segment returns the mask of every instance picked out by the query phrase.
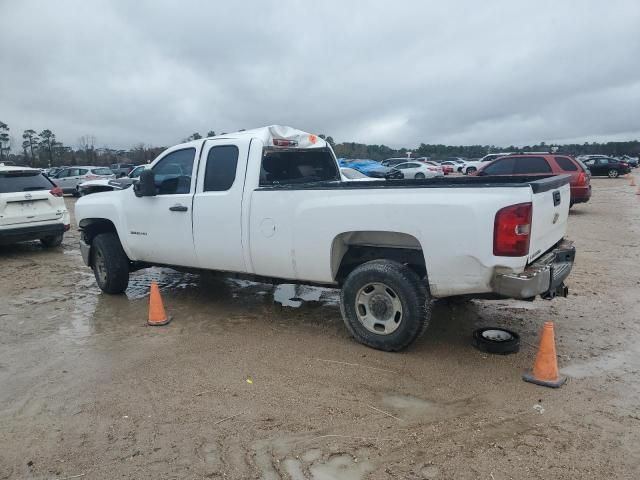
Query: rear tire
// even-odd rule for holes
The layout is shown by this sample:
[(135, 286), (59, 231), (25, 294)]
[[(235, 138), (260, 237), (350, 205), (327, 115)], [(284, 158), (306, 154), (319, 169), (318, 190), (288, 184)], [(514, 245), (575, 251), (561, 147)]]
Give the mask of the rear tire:
[(61, 232), (61, 234), (44, 237), (40, 239), (40, 241), (45, 248), (52, 248), (60, 246), (63, 240), (63, 235)]
[(126, 290), (129, 280), (129, 260), (123, 249), (116, 233), (110, 232), (97, 235), (92, 242), (91, 255), (91, 263), (97, 283), (102, 291), (109, 294), (117, 294), (122, 293)]
[(618, 170), (614, 169), (610, 169), (612, 170), (609, 170), (608, 175), (611, 178), (616, 178), (620, 175), (619, 174)]
[(341, 311), (346, 327), (356, 341), (373, 348), (385, 351), (398, 351), (407, 347), (423, 334), (430, 322), (432, 303), (425, 284), (415, 272), (403, 264), (389, 260), (373, 260), (359, 266), (348, 275), (341, 290)]
[(426, 178), (424, 174), (422, 173), (416, 173), (414, 178), (417, 179), (424, 179)]
[(474, 167), (468, 167), (465, 172), (465, 175), (471, 174), (475, 172), (477, 169)]

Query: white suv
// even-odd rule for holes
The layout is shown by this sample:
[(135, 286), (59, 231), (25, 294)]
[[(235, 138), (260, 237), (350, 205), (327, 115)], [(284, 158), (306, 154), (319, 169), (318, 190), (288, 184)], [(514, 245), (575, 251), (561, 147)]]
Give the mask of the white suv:
[(64, 232), (70, 229), (70, 216), (64, 202), (62, 189), (58, 187), (37, 169), (24, 167), (6, 166), (0, 164), (0, 245), (5, 245), (23, 241), (40, 240), (45, 247), (54, 247), (61, 244)]

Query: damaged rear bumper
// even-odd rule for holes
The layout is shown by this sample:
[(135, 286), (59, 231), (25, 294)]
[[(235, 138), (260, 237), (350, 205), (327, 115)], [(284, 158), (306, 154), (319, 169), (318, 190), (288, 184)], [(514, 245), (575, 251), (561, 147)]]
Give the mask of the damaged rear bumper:
[(530, 299), (540, 295), (544, 298), (552, 298), (557, 295), (566, 297), (568, 290), (564, 282), (570, 273), (575, 259), (575, 248), (572, 242), (562, 240), (554, 249), (548, 252), (526, 268), (521, 274), (496, 274), (493, 279), (492, 284), (493, 291), (501, 296), (519, 299)]

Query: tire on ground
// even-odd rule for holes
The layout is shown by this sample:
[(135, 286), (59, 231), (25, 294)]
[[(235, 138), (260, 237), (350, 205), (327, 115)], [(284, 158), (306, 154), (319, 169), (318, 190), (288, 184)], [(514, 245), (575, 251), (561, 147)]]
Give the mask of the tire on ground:
[(40, 241), (44, 247), (49, 248), (60, 246), (63, 240), (63, 234), (61, 233), (57, 235), (48, 236), (41, 238)]
[[(424, 333), (429, 323), (432, 311), (432, 302), (426, 286), (417, 274), (408, 267), (395, 261), (387, 260), (373, 260), (359, 266), (348, 275), (341, 289), (341, 310), (344, 322), (351, 335), (359, 342), (370, 347), (385, 351), (399, 351), (407, 347)], [(391, 288), (397, 295), (401, 303), (403, 312), (396, 330), (388, 334), (378, 334), (368, 330), (358, 318), (356, 302), (359, 290), (371, 283), (381, 283)]]
[(93, 240), (91, 252), (91, 263), (97, 283), (102, 291), (109, 294), (117, 294), (122, 293), (126, 290), (129, 280), (129, 260), (124, 251), (116, 233), (112, 232), (98, 234)]

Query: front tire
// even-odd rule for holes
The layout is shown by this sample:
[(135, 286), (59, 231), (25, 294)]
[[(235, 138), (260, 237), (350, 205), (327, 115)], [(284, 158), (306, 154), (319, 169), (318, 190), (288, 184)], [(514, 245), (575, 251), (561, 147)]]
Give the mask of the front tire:
[(431, 299), (423, 282), (415, 272), (403, 264), (389, 260), (375, 260), (360, 265), (347, 276), (341, 291), (341, 312), (347, 328), (356, 341), (373, 348), (385, 351), (398, 351), (407, 347), (419, 337), (427, 328), (431, 315)]
[(465, 175), (468, 175), (474, 173), (477, 169), (474, 167), (468, 167), (465, 172)]
[(618, 170), (614, 169), (610, 169), (608, 173), (609, 178), (616, 178), (620, 175), (619, 174)]
[(61, 234), (44, 237), (40, 239), (40, 241), (45, 248), (52, 248), (60, 246), (63, 240), (63, 235), (61, 232)]
[(129, 260), (123, 249), (116, 233), (110, 232), (100, 234), (95, 237), (92, 243), (91, 256), (91, 263), (97, 283), (102, 291), (109, 294), (117, 294), (122, 293), (126, 290), (129, 280)]

